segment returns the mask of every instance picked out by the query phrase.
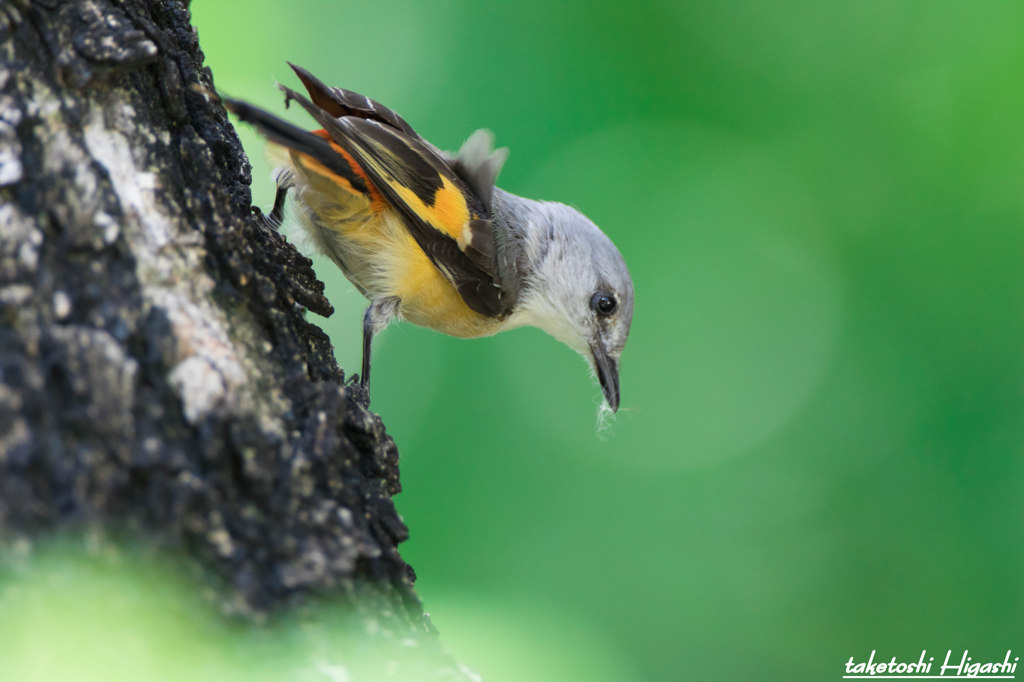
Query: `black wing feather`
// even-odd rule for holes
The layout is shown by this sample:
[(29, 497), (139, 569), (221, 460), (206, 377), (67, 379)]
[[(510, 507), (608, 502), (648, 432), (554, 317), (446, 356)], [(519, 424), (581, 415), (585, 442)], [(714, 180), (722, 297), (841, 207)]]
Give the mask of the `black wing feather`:
[(313, 103), (336, 118), (352, 116), (384, 123), (398, 129), (412, 137), (420, 139), (411, 126), (394, 111), (363, 95), (352, 91), (328, 86), (303, 68), (288, 62), (307, 90)]

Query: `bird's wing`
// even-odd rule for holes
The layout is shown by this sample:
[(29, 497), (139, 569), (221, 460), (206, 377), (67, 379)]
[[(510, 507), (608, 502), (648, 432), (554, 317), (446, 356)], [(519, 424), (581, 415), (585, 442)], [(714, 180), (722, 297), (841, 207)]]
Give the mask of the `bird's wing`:
[[(483, 204), (485, 209), (490, 213), (493, 191), (497, 177), (508, 156), (507, 148), (493, 149), (494, 135), (488, 130), (477, 130), (462, 146), (456, 154), (442, 152), (438, 154), (443, 162), (472, 190)], [(328, 86), (303, 68), (288, 62), (305, 87), (313, 104), (336, 118), (351, 116), (379, 122), (397, 130), (412, 138), (423, 142), (437, 153), (435, 148), (421, 138), (404, 119), (392, 110), (356, 92)]]
[(419, 139), (419, 135), (395, 112), (379, 103), (353, 91), (328, 86), (303, 68), (288, 62), (305, 87), (313, 103), (334, 117), (352, 116), (384, 123), (412, 137)]
[[(489, 316), (500, 316), (508, 313), (512, 303), (500, 285), (495, 254), (494, 224), (490, 214), (490, 196), (499, 163), (492, 169), (476, 155), (469, 155), (463, 169), (475, 169), (478, 173), (469, 180), (463, 179), (436, 149), (417, 135), (393, 112), (365, 98), (360, 99), (372, 104), (355, 106), (351, 92), (328, 88), (314, 79), (307, 79), (297, 70), (315, 101), (281, 85), (288, 99), (297, 102), (322, 125), (330, 140), (358, 166), (358, 174), (364, 175), (378, 192), (402, 215), (413, 238), (436, 267), (456, 288), (467, 305), (476, 312)], [(488, 172), (492, 183), (483, 199), (473, 189)]]

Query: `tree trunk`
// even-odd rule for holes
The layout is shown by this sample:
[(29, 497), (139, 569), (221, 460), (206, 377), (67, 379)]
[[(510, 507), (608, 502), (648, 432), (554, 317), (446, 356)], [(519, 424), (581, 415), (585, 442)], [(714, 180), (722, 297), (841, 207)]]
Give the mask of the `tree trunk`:
[(175, 0), (8, 0), (0, 6), (0, 536), (4, 544), (32, 542), (57, 530), (101, 527), (181, 548), (205, 567), (223, 606), (245, 618), (261, 615), (317, 594), (343, 594), (349, 605), (406, 637), (431, 631), (412, 588), (413, 574), (395, 548), (408, 534), (390, 499), (399, 489), (397, 449), (378, 418), (352, 399), (325, 333), (304, 319), (306, 309), (327, 316), (333, 311), (307, 259), (250, 213), (249, 164), (213, 88), (186, 6)]

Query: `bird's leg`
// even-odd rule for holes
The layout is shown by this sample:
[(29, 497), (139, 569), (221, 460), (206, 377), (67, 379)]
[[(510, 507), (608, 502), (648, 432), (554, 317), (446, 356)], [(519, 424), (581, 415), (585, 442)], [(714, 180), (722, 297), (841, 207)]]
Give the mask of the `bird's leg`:
[(286, 197), (289, 189), (291, 185), (287, 184), (280, 184), (277, 188), (274, 204), (272, 210), (267, 216), (267, 221), (273, 229), (278, 229), (283, 223), (283, 214)]
[(276, 179), (277, 187), (273, 208), (269, 214), (261, 214), (258, 208), (253, 207), (253, 212), (259, 215), (265, 225), (275, 230), (279, 229), (283, 223), (283, 217), (285, 203), (289, 189), (295, 185), (290, 171), (286, 170), (278, 174)]
[(372, 341), (374, 336), (386, 327), (389, 322), (397, 315), (401, 300), (397, 297), (389, 296), (372, 301), (364, 314), (363, 331), (363, 345), (362, 368), (359, 385), (365, 395), (363, 397), (368, 407), (369, 401), (370, 374)]

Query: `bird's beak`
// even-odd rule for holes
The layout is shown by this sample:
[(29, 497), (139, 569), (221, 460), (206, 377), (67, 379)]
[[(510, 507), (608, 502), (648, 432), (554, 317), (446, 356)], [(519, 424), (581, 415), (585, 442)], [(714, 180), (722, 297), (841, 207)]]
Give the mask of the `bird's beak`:
[(591, 343), (590, 348), (592, 353), (597, 374), (607, 402), (614, 413), (618, 410), (620, 402), (620, 387), (618, 370), (615, 360), (608, 355), (602, 344), (599, 340)]

